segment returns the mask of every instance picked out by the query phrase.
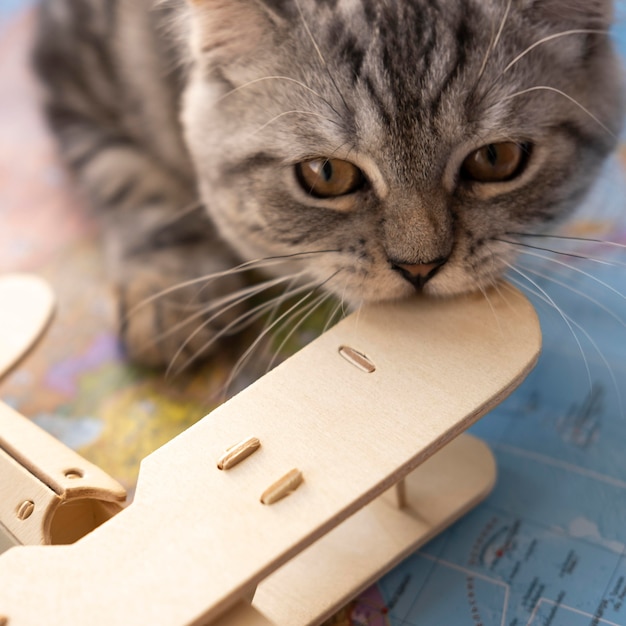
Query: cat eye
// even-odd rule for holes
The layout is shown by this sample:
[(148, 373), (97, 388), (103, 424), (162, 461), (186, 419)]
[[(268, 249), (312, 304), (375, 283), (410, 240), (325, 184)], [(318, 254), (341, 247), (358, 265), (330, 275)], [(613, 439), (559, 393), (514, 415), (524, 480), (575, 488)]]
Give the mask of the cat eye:
[(363, 187), (366, 180), (361, 170), (351, 163), (345, 160), (317, 158), (296, 164), (296, 175), (301, 186), (306, 193), (317, 198), (333, 198), (343, 196), (354, 192)]
[(461, 166), (461, 174), (464, 179), (481, 183), (505, 182), (514, 178), (522, 172), (527, 162), (530, 151), (530, 145), (511, 142), (500, 142), (486, 145), (468, 155)]

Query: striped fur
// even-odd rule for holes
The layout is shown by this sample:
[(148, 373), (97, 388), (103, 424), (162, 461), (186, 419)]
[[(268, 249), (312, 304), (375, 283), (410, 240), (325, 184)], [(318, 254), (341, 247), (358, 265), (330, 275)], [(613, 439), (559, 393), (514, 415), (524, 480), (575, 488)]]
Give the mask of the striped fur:
[[(154, 4), (154, 0), (43, 0), (35, 64), (47, 88), (46, 111), (67, 162), (104, 217), (112, 269), (125, 310), (169, 285), (228, 268), (251, 259), (325, 251), (279, 267), (282, 273), (305, 269), (306, 276), (349, 302), (404, 297), (414, 289), (390, 264), (395, 260), (415, 264), (446, 256), (449, 261), (424, 288), (427, 294), (444, 295), (488, 287), (512, 261), (512, 250), (496, 241), (510, 231), (536, 229), (565, 217), (586, 193), (616, 141), (621, 121), (621, 89), (618, 66), (607, 32), (612, 11), (609, 0), (168, 0)], [(463, 158), (484, 144), (510, 140), (534, 146), (523, 175), (502, 184), (467, 185), (458, 177)], [(368, 185), (349, 197), (327, 200), (309, 197), (298, 187), (293, 165), (314, 156), (350, 160), (364, 172)], [(176, 324), (181, 312), (157, 299), (124, 326), (130, 353), (153, 364), (169, 360), (182, 344), (178, 333), (146, 351), (148, 339)], [(238, 273), (206, 288), (202, 297), (209, 299), (243, 288)], [(205, 344), (217, 327), (212, 321), (188, 345), (192, 351)], [(219, 321), (223, 327), (242, 313), (236, 305)], [(179, 303), (190, 295), (179, 290)]]

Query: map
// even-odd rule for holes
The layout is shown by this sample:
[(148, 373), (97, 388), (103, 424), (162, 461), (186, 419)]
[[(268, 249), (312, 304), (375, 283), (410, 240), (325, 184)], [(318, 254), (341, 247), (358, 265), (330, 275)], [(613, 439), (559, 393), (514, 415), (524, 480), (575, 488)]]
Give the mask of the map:
[[(525, 290), (540, 314), (544, 340), (543, 357), (524, 385), (471, 430), (489, 444), (497, 459), (498, 481), (492, 494), (467, 516), (394, 569), (330, 620), (334, 626), (626, 626), (626, 296), (626, 146), (621, 147), (581, 212), (559, 232), (573, 239), (534, 239), (508, 280)], [(97, 228), (58, 160), (37, 110), (37, 91), (25, 66), (33, 26), (32, 1), (3, 0), (0, 7), (0, 263), (1, 271), (35, 271), (52, 283), (59, 301), (56, 321), (37, 351), (0, 388), (0, 397), (121, 481), (132, 495), (140, 460), (214, 408), (233, 364), (229, 357), (173, 379), (128, 365), (116, 339), (114, 298), (106, 279)], [(615, 36), (626, 57), (626, 7), (620, 3)], [(293, 341), (304, 343), (310, 331), (303, 329)]]

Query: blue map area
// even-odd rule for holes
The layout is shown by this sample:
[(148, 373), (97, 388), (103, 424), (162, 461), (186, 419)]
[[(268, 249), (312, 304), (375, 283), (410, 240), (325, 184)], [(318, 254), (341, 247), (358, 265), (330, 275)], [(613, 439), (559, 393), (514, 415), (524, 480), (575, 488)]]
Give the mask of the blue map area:
[[(527, 293), (540, 315), (544, 343), (543, 352), (536, 369), (513, 395), (471, 430), (489, 444), (498, 462), (498, 479), (495, 489), (483, 504), (380, 580), (376, 588), (386, 605), (378, 616), (393, 626), (626, 626), (626, 296), (626, 190), (623, 155), (609, 166), (599, 187), (573, 221), (563, 227), (564, 233), (617, 242), (615, 246), (587, 241), (537, 238), (528, 243), (560, 253), (529, 248), (520, 256), (519, 273), (510, 273), (509, 280)], [(614, 35), (626, 58), (626, 3), (617, 6), (618, 23)]]

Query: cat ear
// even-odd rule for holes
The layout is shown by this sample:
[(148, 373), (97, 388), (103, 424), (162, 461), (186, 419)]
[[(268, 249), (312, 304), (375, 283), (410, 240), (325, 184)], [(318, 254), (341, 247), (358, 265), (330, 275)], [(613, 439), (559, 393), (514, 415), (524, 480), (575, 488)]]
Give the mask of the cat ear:
[(235, 62), (259, 53), (276, 44), (277, 35), (286, 27), (286, 18), (289, 12), (286, 0), (186, 0), (191, 10), (195, 44), (204, 55), (221, 63)]
[(558, 24), (564, 27), (572, 28), (605, 29), (609, 27), (613, 18), (613, 0), (533, 0), (530, 8), (535, 14), (535, 19), (539, 17), (549, 22)]

